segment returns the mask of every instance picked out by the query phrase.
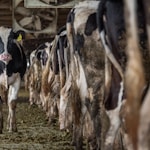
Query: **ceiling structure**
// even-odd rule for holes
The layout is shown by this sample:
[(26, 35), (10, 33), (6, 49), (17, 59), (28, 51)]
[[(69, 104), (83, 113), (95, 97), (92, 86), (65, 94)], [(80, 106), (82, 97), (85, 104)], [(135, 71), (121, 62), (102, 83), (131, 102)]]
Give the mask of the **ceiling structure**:
[(80, 0), (0, 0), (0, 26), (12, 27), (15, 30), (24, 30), (26, 33), (26, 39), (24, 42), (26, 47), (27, 44), (29, 46), (24, 48), (28, 51), (31, 51), (35, 49), (38, 45), (53, 38), (57, 31), (61, 26), (65, 25), (66, 21), (67, 15), (70, 10), (77, 2), (82, 1)]
[(41, 38), (55, 35), (57, 31), (57, 29), (64, 25), (66, 21), (67, 15), (69, 11), (79, 0), (29, 0), (0, 0), (0, 26), (4, 26), (11, 27), (15, 30), (24, 30), (25, 32), (30, 34), (31, 35), (27, 37), (30, 38), (37, 38), (41, 37)]

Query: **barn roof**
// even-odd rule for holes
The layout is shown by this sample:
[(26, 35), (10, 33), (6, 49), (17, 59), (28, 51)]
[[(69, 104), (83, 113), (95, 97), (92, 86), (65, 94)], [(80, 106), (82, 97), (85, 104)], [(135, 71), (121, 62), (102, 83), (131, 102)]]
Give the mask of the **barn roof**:
[(56, 33), (57, 29), (58, 29), (62, 26), (65, 25), (66, 21), (67, 15), (69, 11), (78, 0), (32, 0), (34, 1), (26, 0), (1, 0), (0, 3), (0, 26), (12, 27), (15, 30), (23, 29), (26, 33), (26, 38), (24, 42), (25, 48), (25, 50), (30, 52), (31, 51), (35, 49), (38, 45), (45, 41), (47, 41), (52, 40), (52, 39)]

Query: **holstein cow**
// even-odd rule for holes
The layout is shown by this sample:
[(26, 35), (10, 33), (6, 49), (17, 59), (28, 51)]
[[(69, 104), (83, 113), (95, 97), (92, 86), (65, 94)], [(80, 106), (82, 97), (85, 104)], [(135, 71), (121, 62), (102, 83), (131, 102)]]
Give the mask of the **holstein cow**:
[(36, 58), (35, 53), (37, 51), (33, 51), (30, 55), (30, 60), (33, 60), (31, 61), (30, 61), (30, 65), (27, 71), (26, 70), (25, 79), (25, 86), (26, 90), (29, 90), (29, 99), (30, 105), (36, 104), (40, 106), (41, 103), (40, 98), (41, 83), (41, 79), (42, 69), (40, 61)]
[[(9, 104), (8, 105), (9, 110), (8, 117), (8, 129), (10, 132), (13, 131), (17, 131), (16, 120), (15, 112), (16, 110), (16, 102), (20, 86), (21, 80), (23, 77), (26, 70), (26, 58), (22, 47), (17, 40), (18, 36), (20, 41), (21, 39), (21, 35), (23, 32), (21, 31), (15, 32), (10, 28), (0, 27), (0, 86), (3, 90), (0, 91), (1, 97), (0, 96), (1, 101), (0, 104), (2, 109), (2, 104), (4, 101)], [(2, 133), (2, 129), (3, 119), (2, 110), (1, 108), (0, 115), (0, 133)], [(3, 92), (7, 91), (8, 89), (8, 99), (3, 99)]]
[[(144, 100), (143, 104), (141, 108), (140, 115), (140, 119), (138, 139), (139, 142), (138, 145), (139, 150), (145, 149), (149, 149), (150, 145), (149, 147), (150, 140), (149, 142), (149, 131), (150, 131), (149, 129), (150, 119), (149, 115), (150, 111), (149, 107), (150, 101), (150, 87), (148, 87), (148, 90)], [(148, 49), (150, 53), (150, 21), (149, 23), (150, 19), (150, 10), (149, 12), (150, 5), (150, 1), (143, 0), (145, 1), (141, 1), (143, 2), (143, 6), (145, 14), (145, 23), (147, 31), (146, 34), (147, 32), (148, 40)], [(150, 56), (150, 54), (149, 56), (148, 59)], [(149, 68), (148, 66), (147, 69)]]
[[(91, 149), (100, 149), (100, 117), (100, 105), (102, 101), (103, 96), (102, 91), (104, 75), (103, 73), (104, 65), (104, 56), (102, 48), (100, 42), (98, 31), (97, 29), (96, 16), (97, 7), (99, 2), (97, 1), (85, 1), (80, 3), (73, 8), (71, 10), (68, 15), (67, 22), (67, 35), (70, 51), (69, 75), (66, 81), (66, 83), (61, 91), (60, 106), (60, 127), (61, 129), (65, 128), (66, 124), (66, 116), (71, 120), (69, 115), (72, 115), (73, 127), (73, 138), (72, 144), (76, 147), (74, 148), (78, 150), (82, 149), (83, 135), (87, 138), (89, 143), (90, 143)], [(70, 114), (65, 114), (69, 112), (67, 107), (71, 107), (72, 111)], [(88, 125), (85, 124), (85, 120), (89, 120)], [(89, 127), (85, 132), (84, 128), (86, 127)]]
[[(150, 13), (148, 10), (150, 7), (150, 3), (149, 1), (135, 0), (131, 3), (127, 0), (125, 2), (125, 10), (126, 27), (128, 35), (127, 42), (127, 52), (128, 60), (126, 72), (126, 82), (127, 104), (127, 114), (126, 118), (127, 126), (128, 131), (131, 138), (132, 144), (134, 149), (138, 149), (141, 150), (146, 149), (144, 150), (149, 149), (149, 129), (150, 119), (149, 115), (150, 111), (149, 112), (150, 96), (150, 92), (149, 83), (150, 79), (149, 74), (150, 74), (149, 70), (150, 58), (149, 52), (150, 48), (150, 42), (149, 37), (150, 39), (149, 24), (149, 17)], [(144, 40), (145, 43), (147, 43), (148, 48), (144, 49), (145, 53), (147, 49), (147, 55), (143, 55), (143, 51), (141, 51), (139, 41), (139, 27), (138, 27), (140, 20), (139, 13), (140, 13), (143, 19), (141, 29), (140, 29), (146, 37)], [(142, 104), (141, 102), (142, 99)]]
[(36, 104), (40, 106), (42, 102), (42, 105), (44, 105), (41, 100), (40, 97), (41, 88), (41, 84), (42, 72), (44, 68), (46, 65), (47, 59), (48, 61), (49, 54), (51, 43), (48, 42), (41, 44), (37, 49), (31, 52), (30, 57), (30, 65), (28, 71), (26, 72), (25, 79), (25, 86), (29, 91), (29, 101), (31, 105), (34, 104)]
[(121, 45), (122, 39), (123, 39), (123, 35), (125, 31), (125, 27), (123, 13), (123, 1), (115, 0), (102, 0), (100, 4), (99, 5), (97, 15), (97, 21), (100, 34), (100, 37), (105, 50), (106, 57), (105, 66), (105, 100), (104, 102), (105, 108), (109, 117), (110, 122), (110, 126), (105, 138), (105, 149), (113, 149), (113, 146), (115, 138), (121, 122), (120, 121), (119, 115), (123, 99), (125, 98), (124, 95), (124, 80), (125, 56), (124, 49), (125, 45)]
[(64, 84), (66, 76), (67, 76), (68, 69), (67, 68), (69, 67), (65, 67), (66, 63), (65, 64), (65, 59), (67, 59), (66, 53), (65, 52), (67, 47), (66, 34), (66, 27), (62, 27), (58, 32), (54, 39), (54, 40), (51, 44), (50, 52), (46, 66), (42, 74), (42, 85), (41, 90), (42, 100), (44, 100), (44, 107), (47, 113), (48, 118), (50, 124), (56, 116), (59, 108), (60, 90)]
[[(124, 80), (128, 78), (128, 76), (124, 79), (124, 75), (126, 67), (126, 63), (127, 59), (125, 50), (126, 48), (126, 31), (124, 17), (124, 1), (122, 0), (102, 0), (100, 4), (99, 5), (97, 16), (97, 21), (99, 29), (101, 40), (104, 46), (105, 51), (107, 59), (105, 67), (106, 72), (105, 73), (105, 80), (105, 93), (105, 108), (109, 117), (110, 121), (110, 126), (108, 131), (106, 135), (105, 146), (106, 149), (112, 149), (113, 147), (114, 140), (115, 138), (121, 122), (119, 114), (121, 109), (121, 107), (126, 97), (124, 93), (126, 93), (125, 84)], [(141, 10), (141, 6), (140, 4), (137, 8), (138, 15), (138, 29), (142, 28), (141, 32), (139, 32), (140, 41), (140, 45), (143, 49), (145, 46), (145, 38), (144, 31), (145, 29), (143, 28), (144, 18), (140, 10)], [(134, 111), (133, 113), (128, 113), (133, 117), (129, 118), (134, 122), (131, 130), (130, 131), (135, 133), (137, 129), (137, 112)], [(134, 69), (139, 67), (139, 62), (135, 63), (134, 59), (130, 59), (130, 61), (133, 61), (132, 65), (136, 66)], [(131, 51), (133, 57), (137, 57), (138, 55), (137, 53), (135, 54)], [(132, 80), (134, 80), (134, 76), (130, 81), (128, 85), (131, 84)], [(128, 94), (131, 93), (131, 88), (130, 88), (126, 90), (129, 90)], [(144, 81), (142, 77), (141, 82), (142, 86)], [(136, 141), (135, 136), (134, 136), (132, 140)], [(128, 71), (128, 75), (130, 75), (131, 71), (130, 69), (130, 74)], [(127, 12), (127, 15), (129, 15), (129, 12)], [(136, 104), (134, 108), (136, 107), (137, 105)], [(133, 102), (132, 100), (130, 104)], [(134, 44), (133, 42), (131, 45)]]

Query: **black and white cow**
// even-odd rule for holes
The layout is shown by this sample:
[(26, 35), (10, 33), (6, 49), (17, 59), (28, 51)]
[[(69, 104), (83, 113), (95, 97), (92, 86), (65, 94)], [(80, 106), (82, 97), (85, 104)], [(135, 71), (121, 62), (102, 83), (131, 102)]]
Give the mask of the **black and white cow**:
[[(16, 109), (16, 102), (21, 81), (25, 73), (26, 69), (26, 57), (24, 53), (23, 48), (19, 42), (21, 40), (23, 31), (14, 32), (11, 28), (0, 27), (0, 86), (3, 87), (3, 92), (1, 89), (0, 93), (1, 98), (0, 96), (1, 101), (0, 104), (1, 106), (4, 100), (3, 97), (3, 93), (8, 90), (8, 98), (6, 101), (6, 103), (8, 103), (9, 112), (8, 115), (8, 129), (10, 132), (15, 131), (17, 131), (16, 121), (16, 117), (15, 113)], [(0, 131), (2, 134), (2, 120), (3, 122), (2, 115), (2, 111), (1, 109), (0, 122)], [(19, 40), (18, 38), (19, 36)]]
[(124, 96), (124, 76), (125, 58), (124, 47), (120, 44), (119, 46), (119, 42), (123, 39), (123, 32), (125, 32), (125, 27), (123, 13), (123, 1), (115, 0), (102, 0), (100, 4), (99, 5), (97, 15), (97, 22), (100, 34), (100, 37), (105, 50), (106, 57), (105, 68), (105, 101), (104, 105), (110, 120), (110, 126), (108, 131), (106, 135), (105, 146), (110, 148), (107, 149), (112, 149), (115, 138), (120, 125), (120, 122), (119, 115), (122, 103), (122, 101), (125, 97)]
[[(96, 13), (99, 1), (85, 1), (78, 4), (72, 8), (68, 15), (67, 20), (66, 29), (67, 27), (67, 35), (69, 46), (70, 54), (69, 75), (64, 86), (61, 91), (60, 104), (60, 114), (59, 118), (60, 124), (60, 128), (63, 129), (67, 126), (67, 123), (73, 122), (73, 139), (72, 144), (76, 147), (74, 148), (78, 150), (82, 149), (83, 143), (83, 138), (87, 138), (89, 144), (91, 149), (100, 149), (100, 135), (101, 137), (100, 128), (100, 104), (102, 101), (102, 94), (104, 74), (103, 75), (104, 63), (104, 55), (101, 44), (99, 41), (99, 35), (97, 27), (96, 18)], [(71, 114), (72, 116), (72, 121), (71, 118)]]
[[(125, 76), (126, 82), (127, 107), (127, 109), (126, 122), (129, 135), (131, 137), (131, 141), (133, 149), (138, 149), (140, 150), (145, 149), (149, 149), (149, 126), (150, 122), (149, 111), (149, 105), (150, 101), (149, 98), (150, 90), (149, 86), (150, 76), (149, 68), (150, 60), (149, 50), (150, 42), (149, 37), (150, 39), (149, 24), (149, 19), (150, 11), (147, 10), (150, 8), (150, 1), (135, 0), (130, 3), (128, 0), (126, 0), (125, 2), (124, 0), (125, 6), (125, 11), (126, 29), (128, 34), (127, 41), (127, 49), (128, 62), (126, 68), (126, 72)], [(141, 33), (145, 36), (144, 41), (145, 44), (146, 42), (146, 46), (141, 52), (141, 36), (137, 36), (141, 34)], [(142, 26), (141, 25), (139, 29), (139, 24), (142, 24)], [(141, 22), (141, 17), (142, 19), (142, 23)], [(139, 33), (140, 30), (140, 34)]]
[[(114, 140), (116, 136), (118, 130), (120, 126), (121, 121), (119, 116), (122, 104), (125, 102), (126, 96), (129, 98), (128, 95), (124, 95), (126, 94), (128, 89), (128, 94), (135, 91), (129, 90), (130, 88), (126, 89), (125, 82), (126, 80), (127, 82), (127, 76), (125, 76), (126, 67), (126, 63), (129, 64), (127, 55), (126, 54), (126, 43), (128, 42), (127, 37), (126, 31), (126, 27), (124, 15), (124, 1), (122, 0), (102, 0), (98, 7), (97, 20), (98, 25), (101, 39), (102, 42), (106, 53), (106, 60), (105, 71), (106, 69), (105, 76), (105, 107), (110, 120), (110, 126), (106, 136), (106, 140), (105, 143), (106, 149), (111, 149), (113, 146)], [(139, 7), (135, 7), (137, 11), (138, 24), (139, 34), (138, 32), (139, 37), (139, 41), (140, 48), (145, 48), (145, 29), (143, 26), (144, 20), (144, 16), (142, 12), (141, 11), (142, 6), (139, 2), (139, 0), (138, 1), (139, 5), (136, 5)], [(134, 122), (132, 128), (132, 134), (137, 128), (136, 117), (137, 117), (135, 112), (129, 115), (133, 117), (131, 117), (133, 122)], [(132, 67), (135, 66), (138, 68), (138, 64), (133, 61), (137, 59), (130, 59)], [(130, 49), (130, 54), (134, 57), (138, 56), (134, 54), (132, 50), (131, 51)], [(128, 72), (128, 76), (132, 74), (133, 69)], [(131, 13), (127, 12), (127, 17), (129, 17)], [(128, 85), (132, 83), (131, 79)], [(144, 82), (142, 78), (141, 83)], [(136, 141), (135, 137), (137, 136), (134, 136), (134, 140)]]
[(29, 99), (30, 105), (37, 104), (39, 107), (41, 103), (39, 94), (40, 94), (41, 78), (42, 68), (41, 63), (37, 58), (35, 54), (36, 51), (34, 49), (30, 55), (30, 63), (29, 67), (26, 72), (24, 79), (25, 79), (25, 89), (28, 90), (29, 90)]
[(30, 57), (29, 61), (30, 63), (29, 68), (26, 73), (25, 78), (25, 86), (28, 91), (29, 89), (29, 101), (31, 105), (33, 104), (37, 104), (39, 107), (40, 105), (44, 106), (44, 102), (43, 98), (39, 98), (41, 97), (41, 87), (42, 73), (46, 66), (46, 63), (48, 59), (50, 52), (50, 51), (52, 44), (50, 42), (46, 42), (41, 44), (35, 49), (35, 50), (30, 53)]
[(67, 42), (66, 37), (67, 39), (66, 32), (66, 28), (65, 26), (61, 28), (60, 28), (57, 34), (54, 39), (51, 43), (51, 48), (50, 46), (48, 60), (46, 63), (46, 66), (43, 71), (42, 76), (41, 96), (42, 98), (44, 109), (45, 109), (50, 123), (52, 122), (57, 114), (59, 107), (60, 90), (64, 84), (65, 81), (67, 76), (68, 69), (66, 61), (67, 57), (66, 55), (67, 47)]

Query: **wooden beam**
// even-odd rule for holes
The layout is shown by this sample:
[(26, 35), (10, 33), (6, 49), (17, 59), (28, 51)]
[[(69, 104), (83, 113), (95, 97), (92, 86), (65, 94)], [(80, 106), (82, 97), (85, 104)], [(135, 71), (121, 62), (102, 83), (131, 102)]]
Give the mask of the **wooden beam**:
[(8, 11), (4, 11), (6, 12), (0, 10), (0, 16), (12, 16), (12, 12)]
[(0, 16), (0, 20), (5, 20), (3, 21), (10, 20), (11, 22), (12, 18), (11, 16)]
[(11, 5), (7, 5), (1, 4), (0, 7), (0, 9), (7, 9), (11, 10), (12, 8), (12, 6)]

